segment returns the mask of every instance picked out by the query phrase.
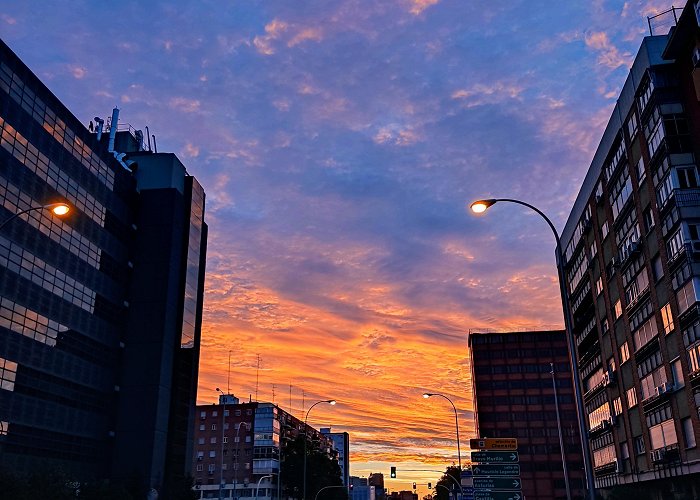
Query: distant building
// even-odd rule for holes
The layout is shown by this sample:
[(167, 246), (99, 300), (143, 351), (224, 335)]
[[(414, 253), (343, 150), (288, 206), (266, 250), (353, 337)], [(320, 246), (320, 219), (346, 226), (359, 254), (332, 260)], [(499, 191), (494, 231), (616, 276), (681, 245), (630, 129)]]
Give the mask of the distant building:
[(418, 500), (418, 495), (411, 491), (400, 491), (398, 492), (391, 492), (387, 499), (391, 500)]
[(564, 476), (550, 363), (554, 368), (566, 459), (573, 498), (582, 498), (584, 482), (581, 442), (579, 437), (571, 371), (565, 331), (543, 331), (496, 333), (471, 331), (468, 341), (472, 363), (477, 436), (495, 438), (515, 437), (518, 441), (519, 463), (524, 497), (542, 500), (554, 500), (566, 497)]
[[(163, 492), (174, 479), (183, 478), (190, 470), (193, 416), (198, 373), (207, 229), (204, 219), (204, 190), (173, 154), (150, 152), (138, 130), (119, 131), (118, 114), (104, 134), (102, 124), (88, 129), (65, 107), (4, 43), (0, 42), (0, 225), (22, 211), (61, 200), (70, 204), (71, 212), (62, 220), (46, 210), (29, 210), (0, 229), (0, 466), (16, 474), (60, 469), (78, 481), (104, 479), (135, 481)], [(130, 143), (129, 149), (114, 148), (117, 137)]]
[(221, 483), (222, 498), (253, 498), (259, 485), (258, 497), (281, 498), (281, 488), (285, 481), (284, 475), (280, 475), (280, 462), (284, 460), (285, 444), (306, 433), (309, 440), (318, 441), (321, 449), (334, 459), (338, 458), (331, 439), (310, 426), (305, 427), (305, 423), (272, 403), (258, 402), (240, 403), (238, 399), (230, 395), (221, 395), (218, 404), (197, 405), (194, 432), (194, 445), (192, 474), (195, 479), (195, 486), (202, 498), (218, 498)]
[(349, 476), (350, 491), (349, 494), (350, 500), (376, 500), (376, 490), (374, 486), (368, 484), (368, 479), (363, 477)]
[(700, 9), (697, 1), (688, 1), (675, 27), (676, 12), (667, 16), (672, 28), (668, 35), (644, 37), (625, 81), (563, 231), (566, 288), (570, 298), (574, 335), (585, 409), (586, 434), (590, 443), (596, 487), (606, 494), (614, 490), (643, 491), (655, 499), (700, 498), (700, 326), (700, 114)]
[(349, 486), (349, 459), (350, 455), (349, 434), (346, 432), (331, 432), (331, 428), (320, 428), (321, 433), (327, 436), (332, 440), (334, 448), (337, 452), (338, 456), (338, 461), (341, 471), (341, 477), (345, 486)]
[(386, 497), (385, 490), (384, 481), (384, 477), (382, 473), (371, 473), (368, 478), (368, 484), (375, 487), (375, 495), (377, 500), (382, 500)]

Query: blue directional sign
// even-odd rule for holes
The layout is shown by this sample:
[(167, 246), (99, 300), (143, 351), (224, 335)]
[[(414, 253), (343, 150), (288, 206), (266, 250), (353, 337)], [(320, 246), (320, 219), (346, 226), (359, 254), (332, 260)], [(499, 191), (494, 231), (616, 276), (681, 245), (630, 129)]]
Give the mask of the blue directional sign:
[(522, 493), (518, 491), (516, 492), (490, 491), (475, 491), (474, 500), (524, 500)]
[(520, 476), (520, 467), (516, 464), (488, 464), (484, 465), (480, 464), (472, 466), (472, 471), (475, 478), (479, 476), (499, 477), (510, 476)]
[(515, 477), (511, 478), (485, 477), (476, 477), (473, 481), (473, 486), (475, 489), (496, 490), (506, 490), (517, 491), (521, 490), (522, 484), (520, 478)]

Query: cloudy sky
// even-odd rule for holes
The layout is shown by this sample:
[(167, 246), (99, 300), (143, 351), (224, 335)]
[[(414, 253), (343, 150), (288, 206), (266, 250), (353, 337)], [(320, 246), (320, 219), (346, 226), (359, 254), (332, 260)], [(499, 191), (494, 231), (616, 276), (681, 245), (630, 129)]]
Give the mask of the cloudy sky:
[(230, 353), (230, 390), (243, 399), (273, 400), (299, 417), (315, 400), (336, 398), (338, 406), (318, 405), (308, 419), (313, 424), (351, 433), (353, 475), (388, 471), (389, 465), (398, 465), (400, 480), (387, 482), (390, 489), (408, 488), (411, 481), (434, 481), (438, 475), (408, 469), (441, 469), (456, 460), (453, 412), (447, 401), (420, 398), (425, 390), (450, 395), (459, 410), (464, 452), (473, 427), (467, 339), (468, 330), (562, 327), (551, 232), (537, 216), (514, 205), (497, 206), (480, 218), (466, 213), (465, 203), (483, 196), (518, 197), (543, 209), (561, 230), (641, 39), (649, 30), (646, 17), (670, 8), (670, 0), (582, 0), (559, 2), (536, 0), (239, 0), (116, 2), (26, 0), (0, 4), (0, 36), (86, 125), (93, 116), (108, 117), (115, 105), (121, 108), (121, 122), (155, 133), (159, 151), (175, 151), (207, 192), (207, 220), (210, 228), (199, 402), (216, 401), (215, 387), (227, 386)]

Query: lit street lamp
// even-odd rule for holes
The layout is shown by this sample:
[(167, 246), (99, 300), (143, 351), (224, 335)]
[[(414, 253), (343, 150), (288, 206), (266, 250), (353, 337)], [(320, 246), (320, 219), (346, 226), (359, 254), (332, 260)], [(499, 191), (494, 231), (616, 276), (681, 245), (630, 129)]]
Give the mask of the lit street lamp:
[(344, 485), (334, 485), (330, 486), (326, 486), (321, 488), (317, 493), (314, 500), (318, 500), (318, 497), (321, 492), (327, 489), (336, 488), (348, 488)]
[(317, 405), (322, 403), (326, 403), (332, 405), (336, 404), (336, 400), (324, 400), (316, 402), (312, 405), (306, 413), (304, 424), (304, 459), (303, 466), (303, 495), (302, 500), (306, 500), (306, 490), (307, 482), (306, 478), (307, 464), (307, 449), (308, 431), (307, 422), (308, 416), (312, 409)]
[(455, 416), (455, 422), (457, 443), (458, 463), (461, 474), (462, 467), (461, 464), (461, 460), (460, 441), (459, 432), (458, 415), (457, 410), (454, 404), (450, 398), (442, 394), (438, 393), (424, 393), (423, 396), (426, 399), (432, 396), (438, 396), (443, 398), (449, 401), (453, 408)]
[(12, 215), (7, 219), (0, 224), (0, 230), (6, 226), (9, 222), (23, 214), (36, 210), (40, 210), (44, 209), (49, 210), (55, 215), (60, 217), (66, 215), (70, 211), (70, 207), (68, 204), (60, 202), (62, 203), (53, 203), (39, 206), (31, 207), (27, 209), (23, 210)]
[[(497, 202), (507, 202), (522, 205), (534, 211), (544, 219), (550, 228), (555, 238), (556, 244), (556, 256), (560, 290), (566, 333), (569, 349), (571, 366), (574, 382), (574, 393), (576, 402), (579, 431), (583, 454), (585, 472), (587, 485), (587, 497), (591, 500), (595, 500), (595, 484), (593, 476), (589, 444), (586, 433), (585, 416), (581, 387), (581, 383), (575, 344), (573, 336), (573, 321), (569, 304), (569, 298), (565, 283), (564, 260), (560, 236), (550, 219), (540, 210), (531, 204), (516, 199), (499, 198), (478, 200), (469, 205), (473, 213), (482, 213)], [(567, 497), (570, 497), (570, 491), (567, 491)]]

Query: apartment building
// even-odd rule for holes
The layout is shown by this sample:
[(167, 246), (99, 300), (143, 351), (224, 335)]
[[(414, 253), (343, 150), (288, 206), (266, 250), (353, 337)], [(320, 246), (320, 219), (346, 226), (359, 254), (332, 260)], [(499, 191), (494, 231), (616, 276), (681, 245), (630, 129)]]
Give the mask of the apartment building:
[[(301, 471), (296, 471), (294, 481), (285, 477), (281, 464), (289, 454), (298, 452), (287, 447), (300, 435), (306, 435), (311, 447), (317, 447), (336, 461), (338, 454), (330, 437), (313, 428), (273, 403), (259, 402), (241, 402), (234, 396), (221, 394), (218, 404), (198, 405), (196, 409), (192, 474), (195, 479), (195, 487), (201, 498), (282, 498), (301, 495), (299, 490), (295, 495), (285, 493), (289, 483), (302, 484)], [(310, 468), (308, 478), (313, 473)]]
[(574, 321), (573, 332), (585, 406), (586, 436), (590, 444), (596, 486), (603, 495), (618, 490), (642, 491), (654, 498), (700, 498), (700, 453), (696, 445), (700, 435), (700, 307), (700, 180), (697, 167), (700, 149), (700, 19), (696, 2), (689, 1), (668, 35), (644, 37), (563, 231), (565, 279)]

